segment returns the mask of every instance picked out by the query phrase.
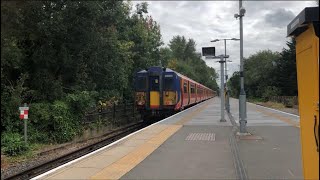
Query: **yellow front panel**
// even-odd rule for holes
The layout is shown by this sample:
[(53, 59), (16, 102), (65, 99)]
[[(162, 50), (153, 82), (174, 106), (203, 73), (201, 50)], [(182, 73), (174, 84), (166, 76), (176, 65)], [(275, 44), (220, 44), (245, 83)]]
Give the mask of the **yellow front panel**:
[[(304, 177), (306, 179), (319, 179), (319, 152), (317, 152), (316, 141), (315, 137), (319, 139), (318, 135), (319, 117), (319, 113), (317, 105), (319, 101), (319, 49), (319, 40), (315, 34), (311, 24), (308, 29), (296, 38), (296, 58), (297, 66), (298, 88), (299, 105), (301, 134), (302, 153)], [(317, 122), (316, 133), (314, 133), (315, 117), (316, 115)]]
[(157, 91), (150, 91), (150, 108), (159, 107), (160, 103), (160, 93)]
[(174, 105), (178, 102), (176, 102), (177, 98), (176, 97), (177, 93), (174, 91), (164, 91), (163, 94), (163, 104), (166, 105)]

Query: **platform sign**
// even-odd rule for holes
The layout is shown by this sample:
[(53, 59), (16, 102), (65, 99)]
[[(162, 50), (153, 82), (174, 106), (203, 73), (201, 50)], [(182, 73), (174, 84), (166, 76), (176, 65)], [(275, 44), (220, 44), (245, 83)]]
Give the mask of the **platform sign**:
[(20, 113), (20, 117), (19, 115), (20, 119), (28, 119), (28, 115), (29, 107), (19, 107)]
[(29, 112), (29, 108), (25, 102), (23, 107), (19, 107), (20, 114), (19, 118), (23, 120), (24, 120), (24, 133), (25, 143), (27, 143), (27, 121)]
[(202, 47), (202, 56), (215, 56), (215, 47)]

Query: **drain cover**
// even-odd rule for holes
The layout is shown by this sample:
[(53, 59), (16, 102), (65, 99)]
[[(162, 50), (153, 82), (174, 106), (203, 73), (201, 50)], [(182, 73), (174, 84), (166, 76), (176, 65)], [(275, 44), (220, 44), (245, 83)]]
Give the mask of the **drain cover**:
[(190, 133), (186, 138), (185, 140), (192, 141), (215, 141), (215, 133)]

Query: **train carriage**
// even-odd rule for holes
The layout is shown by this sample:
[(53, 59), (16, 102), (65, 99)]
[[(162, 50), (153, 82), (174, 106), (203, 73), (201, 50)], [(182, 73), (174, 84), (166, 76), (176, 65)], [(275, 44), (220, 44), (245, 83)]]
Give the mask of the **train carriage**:
[(168, 68), (156, 67), (151, 67), (147, 69), (137, 72), (135, 76), (135, 87), (136, 105), (144, 119), (149, 117), (160, 116), (165, 116), (176, 112), (182, 110), (187, 107), (208, 99), (214, 97), (215, 93), (214, 91), (191, 79), (183, 75)]

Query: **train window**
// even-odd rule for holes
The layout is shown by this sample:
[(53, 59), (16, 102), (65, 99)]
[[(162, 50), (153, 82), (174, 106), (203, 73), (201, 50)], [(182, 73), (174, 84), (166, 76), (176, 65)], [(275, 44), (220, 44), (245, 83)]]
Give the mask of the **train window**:
[(184, 86), (184, 93), (188, 92), (187, 91), (187, 83), (185, 81)]
[(137, 77), (135, 87), (136, 85), (136, 90), (146, 90), (147, 80), (146, 82), (146, 77), (140, 76), (141, 77)]
[(195, 92), (195, 88), (193, 84), (191, 84), (191, 94), (194, 94)]
[(174, 78), (172, 77), (165, 77), (164, 80), (164, 90), (175, 90), (174, 85)]
[(159, 91), (159, 76), (151, 76), (149, 77), (150, 89), (152, 91)]

